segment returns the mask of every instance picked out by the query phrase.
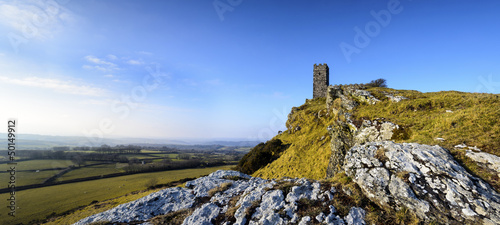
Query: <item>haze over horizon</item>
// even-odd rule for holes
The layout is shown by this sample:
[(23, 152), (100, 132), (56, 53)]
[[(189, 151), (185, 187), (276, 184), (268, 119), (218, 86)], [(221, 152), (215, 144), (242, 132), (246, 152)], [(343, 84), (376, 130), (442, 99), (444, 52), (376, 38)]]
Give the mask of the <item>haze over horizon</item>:
[(306, 98), (312, 98), (312, 72), (314, 63), (327, 63), (330, 69), (330, 84), (366, 83), (377, 78), (385, 78), (390, 88), (429, 92), (453, 90), (467, 92), (500, 93), (500, 46), (498, 42), (500, 23), (500, 2), (491, 0), (479, 3), (470, 1), (389, 0), (385, 1), (286, 1), (241, 0), (189, 1), (181, 0), (159, 1), (81, 1), (73, 0), (45, 1), (29, 0), (25, 1), (5, 0), (0, 3), (0, 61), (1, 119), (15, 118), (19, 120), (19, 133), (68, 136), (113, 137), (221, 139), (227, 138), (264, 141), (285, 128), (286, 119), (291, 107), (303, 104)]

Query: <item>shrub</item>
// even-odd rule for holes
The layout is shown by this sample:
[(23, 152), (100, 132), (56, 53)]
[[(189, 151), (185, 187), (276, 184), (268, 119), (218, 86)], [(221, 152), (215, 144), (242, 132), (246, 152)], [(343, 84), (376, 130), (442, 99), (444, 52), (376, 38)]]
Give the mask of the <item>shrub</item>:
[(261, 143), (256, 146), (249, 151), (240, 161), (237, 166), (237, 170), (243, 173), (250, 174), (254, 173), (254, 172), (270, 163), (279, 158), (279, 154), (285, 150), (290, 145), (284, 145), (280, 139), (274, 139), (265, 143)]
[(370, 82), (366, 84), (365, 85), (365, 86), (370, 87), (387, 87), (386, 80), (381, 78), (380, 78), (376, 80), (373, 80)]

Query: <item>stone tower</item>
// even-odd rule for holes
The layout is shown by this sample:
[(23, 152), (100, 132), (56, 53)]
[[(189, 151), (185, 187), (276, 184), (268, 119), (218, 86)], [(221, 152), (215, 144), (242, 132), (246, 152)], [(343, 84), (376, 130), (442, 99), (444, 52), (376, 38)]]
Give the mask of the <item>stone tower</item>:
[(327, 89), (327, 88), (329, 84), (329, 68), (326, 63), (324, 64), (314, 64), (313, 77), (313, 99), (315, 98), (322, 97), (326, 97)]

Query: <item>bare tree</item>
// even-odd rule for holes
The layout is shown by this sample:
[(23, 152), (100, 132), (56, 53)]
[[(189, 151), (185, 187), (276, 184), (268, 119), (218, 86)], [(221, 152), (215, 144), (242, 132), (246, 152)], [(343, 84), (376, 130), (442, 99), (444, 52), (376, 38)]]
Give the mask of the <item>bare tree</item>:
[(365, 84), (366, 86), (371, 87), (387, 87), (387, 83), (385, 82), (388, 82), (384, 79), (380, 78), (379, 79), (373, 80), (369, 83)]

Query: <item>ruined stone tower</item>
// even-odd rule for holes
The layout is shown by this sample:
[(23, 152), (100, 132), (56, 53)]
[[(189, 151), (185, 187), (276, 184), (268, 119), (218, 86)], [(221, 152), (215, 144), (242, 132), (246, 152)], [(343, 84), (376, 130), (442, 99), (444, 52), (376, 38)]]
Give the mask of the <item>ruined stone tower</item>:
[(315, 98), (322, 97), (326, 97), (327, 88), (329, 84), (329, 68), (326, 63), (324, 64), (314, 64), (313, 77), (313, 99)]

